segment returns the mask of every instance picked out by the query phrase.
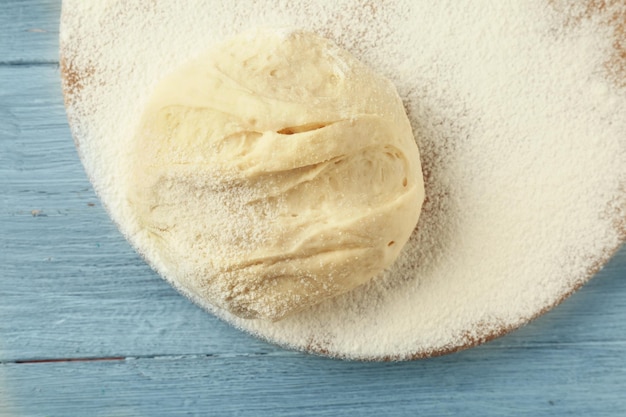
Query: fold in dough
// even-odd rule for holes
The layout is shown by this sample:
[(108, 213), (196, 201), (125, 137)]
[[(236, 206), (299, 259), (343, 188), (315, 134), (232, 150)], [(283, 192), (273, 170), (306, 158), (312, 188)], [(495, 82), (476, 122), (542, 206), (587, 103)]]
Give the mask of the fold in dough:
[(156, 87), (134, 139), (132, 179), (127, 195), (141, 229), (173, 283), (217, 306), (241, 317), (277, 320), (286, 315), (345, 292), (371, 279), (394, 261), (416, 225), (424, 195), (419, 153), (403, 105), (393, 85), (332, 43), (311, 33), (260, 30), (241, 35), (207, 52), (163, 79)]

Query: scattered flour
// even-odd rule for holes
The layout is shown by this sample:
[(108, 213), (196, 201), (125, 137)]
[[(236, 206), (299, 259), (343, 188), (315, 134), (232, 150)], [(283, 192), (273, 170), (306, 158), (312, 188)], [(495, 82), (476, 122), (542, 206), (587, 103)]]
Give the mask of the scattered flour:
[(86, 170), (109, 212), (131, 242), (170, 283), (172, 276), (148, 242), (140, 239), (125, 198), (130, 144), (144, 106), (157, 82), (175, 68), (224, 38), (254, 27), (300, 27), (328, 37), (395, 83), (406, 107), (421, 152), (427, 196), (417, 229), (394, 265), (370, 283), (347, 294), (275, 323), (239, 319), (196, 298), (198, 303), (238, 327), (278, 344), (346, 358), (373, 359), (403, 359), (447, 352), (478, 343), (523, 324), (553, 306), (586, 281), (622, 242), (626, 231), (626, 99), (622, 62), (615, 62), (616, 48), (624, 48), (625, 29), (610, 21), (619, 15), (626, 22), (626, 7), (617, 3), (595, 10), (592, 2), (553, 0), (427, 2), (410, 0), (390, 2), (332, 1), (100, 1), (65, 0), (62, 8), (61, 49), (69, 118)]

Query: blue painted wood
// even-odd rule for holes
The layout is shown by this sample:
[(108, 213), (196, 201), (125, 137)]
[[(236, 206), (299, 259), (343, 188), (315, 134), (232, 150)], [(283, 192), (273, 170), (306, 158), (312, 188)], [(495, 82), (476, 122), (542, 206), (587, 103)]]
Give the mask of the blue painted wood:
[(298, 355), (237, 355), (170, 357), (103, 362), (83, 362), (40, 364), (10, 364), (3, 367), (4, 379), (21, 383), (8, 388), (9, 397), (29, 400), (12, 406), (16, 415), (37, 416), (201, 416), (208, 415), (231, 416), (331, 416), (344, 415), (367, 416), (460, 416), (551, 416), (574, 415), (599, 417), (626, 415), (626, 405), (623, 400), (623, 385), (618, 383), (626, 378), (625, 370), (616, 366), (614, 358), (621, 348), (609, 345), (592, 350), (581, 348), (567, 352), (549, 347), (531, 350), (524, 348), (474, 350), (451, 356), (410, 363), (366, 363), (342, 362)]
[(76, 155), (64, 115), (56, 57), (59, 0), (2, 0), (0, 7), (0, 416), (87, 416), (264, 415), (292, 416), (379, 415), (542, 415), (626, 416), (626, 248), (622, 249), (597, 277), (562, 305), (522, 329), (487, 345), (446, 357), (408, 363), (352, 363), (318, 358), (278, 348), (243, 334), (200, 310), (170, 288), (141, 261), (113, 226), (94, 195)]
[(14, 64), (52, 63), (58, 62), (58, 52), (59, 18), (61, 7), (61, 0), (0, 0), (0, 65), (9, 63)]

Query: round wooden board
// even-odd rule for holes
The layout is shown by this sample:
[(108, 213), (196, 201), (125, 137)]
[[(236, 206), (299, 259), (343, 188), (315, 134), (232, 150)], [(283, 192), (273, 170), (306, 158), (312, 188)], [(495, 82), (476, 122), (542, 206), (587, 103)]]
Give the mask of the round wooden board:
[[(620, 183), (619, 191), (601, 203), (606, 209), (597, 215), (604, 228), (616, 236), (610, 243), (577, 252), (573, 261), (586, 264), (583, 275), (542, 277), (534, 281), (529, 280), (528, 291), (542, 292), (547, 278), (559, 289), (551, 290), (533, 310), (516, 313), (516, 304), (511, 302), (511, 315), (489, 312), (489, 304), (485, 304), (486, 317), (446, 331), (446, 320), (428, 336), (424, 330), (434, 326), (427, 325), (407, 331), (403, 326), (405, 312), (392, 303), (393, 297), (387, 297), (385, 292), (415, 294), (422, 285), (417, 275), (414, 280), (386, 276), (349, 294), (297, 315), (294, 319), (276, 323), (249, 322), (235, 317), (194, 296), (178, 286), (181, 292), (209, 311), (237, 327), (269, 341), (286, 347), (343, 359), (376, 360), (406, 360), (445, 354), (478, 345), (505, 334), (546, 312), (564, 300), (592, 277), (620, 246), (626, 238), (626, 162), (622, 171), (614, 173), (614, 180)], [(160, 41), (174, 26), (157, 26), (160, 5), (149, 3), (135, 5), (104, 2), (106, 6), (90, 8), (80, 4), (81, 0), (67, 0), (63, 3), (60, 50), (63, 87), (69, 122), (79, 154), (87, 173), (109, 214), (133, 246), (144, 256), (143, 243), (136, 240), (127, 221), (128, 212), (123, 208), (123, 193), (116, 189), (118, 180), (105, 165), (116, 165), (108, 159), (116, 152), (108, 152), (109, 138), (101, 136), (97, 118), (101, 103), (100, 94), (118, 98), (120, 103), (131, 100), (134, 105), (142, 102), (137, 91), (130, 91), (115, 80), (103, 80), (97, 75), (111, 70), (109, 66), (124, 68), (127, 74), (147, 73), (146, 80), (136, 88), (151, 85), (166, 72), (167, 68), (140, 67), (134, 56), (143, 51), (135, 50), (120, 55), (117, 62), (107, 62), (99, 54), (113, 36), (124, 41), (127, 33), (138, 31), (132, 22), (142, 22), (142, 30), (156, 36), (148, 53), (160, 58), (169, 53)], [(605, 24), (611, 27), (614, 47), (605, 64), (606, 76), (615, 91), (623, 91), (626, 78), (626, 53), (624, 49), (626, 33), (626, 11), (607, 13), (610, 3), (589, 1), (585, 13), (573, 14), (565, 23), (575, 25), (577, 19), (606, 14)], [(420, 228), (428, 228), (441, 222), (437, 196), (429, 194), (429, 184), (433, 189), (438, 179), (433, 176), (426, 148), (422, 147), (425, 161), (427, 199), (420, 223), (413, 235), (419, 240)], [(231, 29), (217, 29), (213, 35), (204, 38), (195, 31), (191, 34), (175, 34), (182, 40), (197, 37), (200, 44), (218, 40), (239, 28), (254, 24), (280, 24), (271, 16), (259, 19), (233, 12)], [(397, 344), (392, 340), (381, 348), (368, 346), (376, 343), (371, 339), (382, 334), (385, 323), (393, 323), (398, 327)], [(109, 115), (127, 113), (120, 119), (127, 132), (132, 131), (132, 120), (127, 117), (130, 107), (120, 104), (119, 109), (105, 109)], [(455, 306), (463, 311), (463, 294), (451, 295), (450, 305), (441, 307), (443, 315), (454, 315)], [(212, 2), (200, 2), (186, 6), (189, 14), (211, 13)], [(333, 30), (312, 22), (307, 28), (333, 37)], [(552, 1), (545, 4), (555, 10), (568, 14), (566, 2)], [(361, 307), (361, 314), (369, 318), (366, 324), (360, 321), (355, 309), (344, 307), (355, 303)], [(158, 260), (147, 256), (146, 261), (163, 276)], [(174, 57), (173, 61), (183, 61), (186, 51)], [(408, 314), (420, 315), (420, 308), (411, 308)], [(622, 149), (626, 148), (626, 137), (620, 137)], [(333, 331), (326, 329), (319, 322), (328, 322)], [(385, 320), (375, 320), (374, 314), (385, 315)], [(103, 18), (112, 15), (122, 24)], [(175, 277), (164, 276), (175, 287)], [(554, 256), (560, 256), (563, 251), (555, 247)], [(89, 22), (104, 22), (101, 27), (95, 27)], [(304, 330), (303, 323), (318, 323)], [(377, 5), (370, 5), (371, 12), (374, 16)], [(516, 256), (525, 257), (526, 253), (521, 249)], [(202, 17), (195, 16), (193, 22), (202, 22)], [(349, 33), (337, 42), (343, 44)], [(570, 208), (563, 205), (562, 209), (565, 213)], [(504, 285), (500, 279), (494, 285)], [(451, 261), (443, 256), (441, 262)], [(614, 158), (624, 158), (622, 153)]]

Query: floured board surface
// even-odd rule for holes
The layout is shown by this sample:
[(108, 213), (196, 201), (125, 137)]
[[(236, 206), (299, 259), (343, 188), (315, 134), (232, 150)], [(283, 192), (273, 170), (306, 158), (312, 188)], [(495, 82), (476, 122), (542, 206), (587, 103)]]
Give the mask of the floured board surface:
[(623, 48), (625, 12), (621, 4), (568, 6), (563, 2), (521, 2), (515, 7), (472, 3), (436, 6), (409, 1), (385, 5), (347, 1), (329, 3), (301, 2), (296, 5), (273, 1), (234, 4), (215, 2), (101, 2), (95, 4), (78, 1), (64, 1), (61, 32), (61, 65), (69, 120), (83, 164), (107, 210), (131, 243), (159, 273), (176, 286), (176, 277), (169, 275), (141, 237), (126, 200), (126, 173), (133, 156), (128, 150), (143, 107), (156, 83), (175, 68), (212, 45), (249, 27), (295, 27), (310, 30), (332, 39), (395, 83), (404, 102), (420, 148), (426, 183), (426, 201), (420, 221), (397, 263), (364, 287), (275, 323), (239, 319), (193, 296), (194, 301), (235, 326), (280, 345), (336, 357), (373, 360), (414, 358), (446, 353), (469, 347), (510, 331), (554, 306), (589, 279), (620, 245), (625, 236), (626, 133)]

